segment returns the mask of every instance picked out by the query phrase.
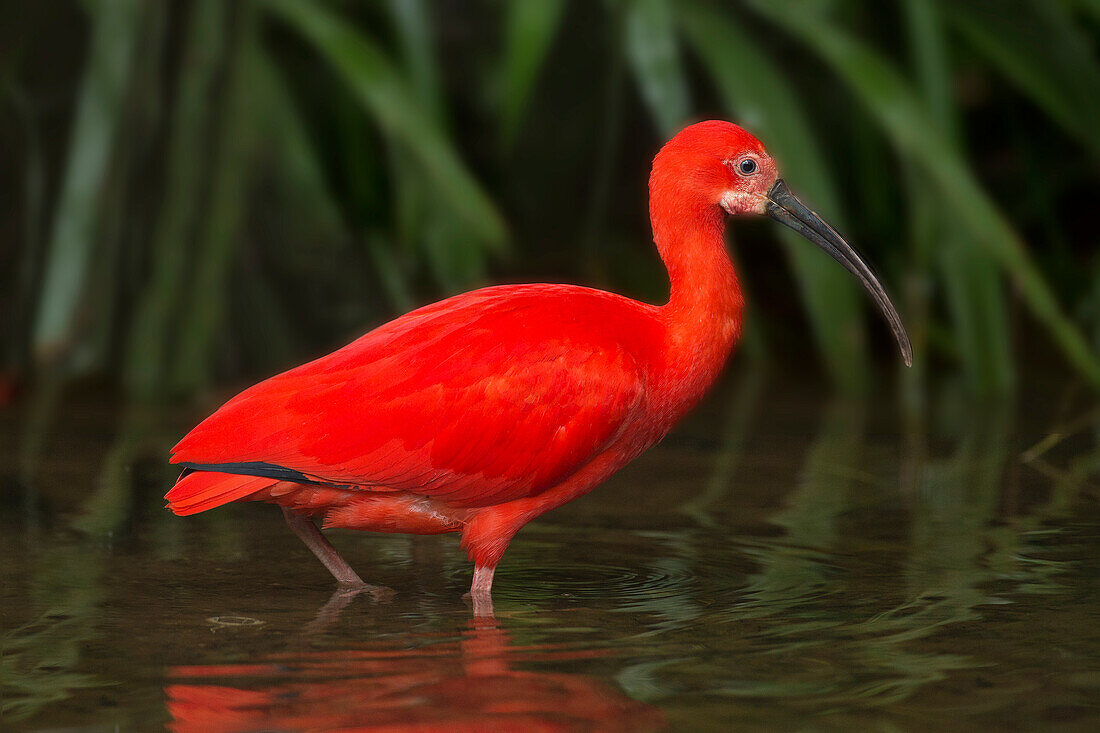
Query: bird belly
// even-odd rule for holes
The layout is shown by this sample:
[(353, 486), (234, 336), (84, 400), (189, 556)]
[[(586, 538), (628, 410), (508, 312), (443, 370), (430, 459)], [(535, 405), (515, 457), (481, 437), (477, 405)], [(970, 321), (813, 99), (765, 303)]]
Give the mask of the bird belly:
[(466, 511), (452, 508), (432, 498), (403, 492), (378, 492), (362, 489), (281, 482), (273, 486), (250, 495), (247, 501), (267, 501), (305, 514), (322, 516), (324, 528), (347, 528), (366, 531), (416, 534), (437, 534), (460, 531), (466, 518)]
[(325, 512), (324, 528), (348, 528), (368, 531), (416, 534), (437, 534), (460, 531), (465, 521), (466, 511), (454, 509), (432, 498), (407, 493), (383, 492), (377, 493), (360, 491), (348, 504)]

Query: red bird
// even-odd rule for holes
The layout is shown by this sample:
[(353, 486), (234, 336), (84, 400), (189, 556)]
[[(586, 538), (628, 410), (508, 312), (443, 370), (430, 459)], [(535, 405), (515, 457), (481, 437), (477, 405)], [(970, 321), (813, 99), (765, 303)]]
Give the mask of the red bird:
[(186, 469), (165, 498), (176, 515), (189, 515), (235, 501), (264, 501), (280, 505), (289, 524), (341, 584), (360, 586), (364, 583), (323, 536), (310, 517), (321, 516), (324, 527), (421, 534), (459, 532), (474, 569), (471, 593), (476, 606), (490, 607), (493, 572), (514, 534), (529, 521), (590, 491), (667, 434), (716, 379), (741, 333), (743, 298), (723, 237), (726, 215), (767, 214), (819, 245), (861, 281), (889, 322), (907, 366), (912, 352), (898, 313), (862, 257), (825, 222), (791, 195), (761, 143), (742, 128), (723, 121), (706, 121), (682, 129), (655, 157), (649, 184), (653, 237), (670, 279), (670, 300), (660, 307), (585, 287), (553, 284), (505, 285), (462, 294), (400, 316), (331, 354), (261, 382), (235, 397), (181, 439), (170, 460)]

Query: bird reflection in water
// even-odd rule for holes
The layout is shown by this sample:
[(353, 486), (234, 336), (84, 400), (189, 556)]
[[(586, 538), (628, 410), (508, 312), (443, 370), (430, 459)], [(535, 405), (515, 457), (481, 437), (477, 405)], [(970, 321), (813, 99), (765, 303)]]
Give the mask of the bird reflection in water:
[[(179, 666), (170, 669), (166, 694), (171, 730), (181, 733), (204, 731), (288, 730), (447, 730), (564, 731), (573, 730), (642, 731), (662, 730), (667, 726), (662, 711), (634, 700), (597, 679), (577, 674), (516, 669), (512, 665), (547, 665), (601, 656), (599, 651), (562, 650), (544, 646), (516, 646), (494, 617), (474, 616), (456, 641), (430, 642), (430, 636), (403, 637), (400, 649), (391, 641), (330, 650), (269, 654), (250, 664)], [(338, 591), (306, 629), (308, 635), (328, 626), (352, 599)], [(409, 642), (426, 642), (417, 648), (406, 648)]]

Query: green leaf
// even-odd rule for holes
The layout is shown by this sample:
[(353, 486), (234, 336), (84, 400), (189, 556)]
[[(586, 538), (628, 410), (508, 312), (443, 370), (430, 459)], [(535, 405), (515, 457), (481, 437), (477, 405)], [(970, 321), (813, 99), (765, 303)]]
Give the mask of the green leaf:
[(229, 272), (240, 241), (248, 205), (248, 189), (257, 134), (258, 84), (262, 69), (259, 63), (253, 6), (244, 4), (237, 19), (237, 36), (226, 87), (223, 93), (217, 132), (215, 161), (210, 183), (209, 199), (198, 233), (194, 272), (189, 280), (183, 318), (176, 339), (177, 353), (172, 362), (171, 387), (176, 393), (190, 393), (210, 383), (219, 328), (225, 317)]
[(683, 68), (673, 15), (668, 0), (628, 0), (624, 8), (625, 52), (643, 98), (663, 136), (669, 137), (681, 128), (688, 119), (691, 107), (687, 82)]
[(1076, 25), (1061, 3), (1047, 0), (938, 0), (944, 16), (1011, 82), (1027, 95), (1055, 121), (1096, 155), (1100, 155), (1100, 137), (1095, 133), (1100, 127), (1100, 72), (1090, 40)]
[(139, 23), (140, 5), (136, 0), (120, 0), (116, 2), (88, 3), (91, 25), (89, 56), (71, 133), (68, 154), (51, 231), (33, 334), (33, 348), (39, 358), (53, 360), (70, 347), (81, 313), (81, 302), (89, 285), (89, 271), (96, 245), (95, 236), (100, 190), (107, 173), (121, 115)]
[(257, 105), (266, 112), (256, 121), (270, 140), (273, 151), (278, 157), (279, 167), (300, 206), (301, 213), (309, 218), (309, 231), (318, 231), (333, 236), (341, 229), (339, 206), (326, 180), (321, 161), (288, 88), (276, 65), (262, 49), (256, 48), (251, 53)]
[(172, 116), (161, 200), (150, 248), (152, 271), (143, 291), (129, 331), (126, 360), (124, 366), (126, 385), (131, 394), (140, 398), (151, 398), (165, 390), (170, 360), (169, 345), (188, 276), (190, 235), (199, 217), (206, 157), (195, 153), (209, 148), (210, 101), (225, 55), (225, 5), (218, 0), (203, 0), (193, 6), (185, 46), (185, 55), (191, 63), (181, 65), (178, 73), (177, 98)]
[(1049, 332), (1069, 362), (1094, 385), (1100, 388), (1100, 363), (1078, 327), (1064, 315), (1058, 302), (1020, 237), (979, 184), (967, 164), (939, 130), (910, 85), (886, 59), (855, 39), (805, 2), (792, 2), (781, 9), (761, 0), (751, 0), (751, 4), (758, 12), (797, 36), (805, 46), (820, 56), (846, 84), (876, 120), (901, 154), (926, 173), (942, 194), (945, 205), (951, 207), (954, 216), (1013, 279), (1031, 313)]
[(438, 191), (441, 203), (448, 206), (484, 244), (495, 249), (503, 248), (505, 229), (503, 220), (493, 203), (461, 161), (452, 145), (418, 100), (418, 95), (376, 43), (349, 23), (332, 13), (323, 4), (288, 0), (267, 0), (265, 5), (312, 44), (331, 65), (386, 135), (408, 149), (418, 164), (424, 168)]
[[(922, 171), (908, 190), (914, 216), (928, 219), (928, 225), (920, 229), (929, 241), (915, 244), (921, 252), (937, 251), (935, 259), (945, 285), (958, 348), (972, 393), (1000, 393), (1012, 388), (1014, 378), (1007, 304), (1001, 277), (993, 260), (987, 256), (968, 230), (955, 227), (946, 213), (951, 209)], [(945, 38), (937, 9), (932, 0), (906, 0), (908, 27), (920, 89), (932, 119), (942, 134), (957, 150), (961, 150), (959, 127), (950, 98), (951, 88)]]
[(1094, 21), (1100, 21), (1100, 0), (1070, 0), (1069, 4), (1076, 7), (1079, 11), (1087, 14), (1092, 17)]
[[(995, 393), (1007, 391), (1014, 383), (1007, 307), (1000, 276), (982, 250), (962, 232), (948, 230), (943, 232), (940, 256), (941, 269), (955, 326), (954, 331), (972, 393)], [(936, 205), (942, 205), (937, 196)]]
[[(839, 198), (808, 121), (791, 86), (773, 61), (766, 57), (749, 35), (730, 18), (694, 4), (684, 5), (679, 19), (687, 40), (700, 59), (729, 114), (765, 139), (769, 152), (777, 158), (787, 179), (830, 221), (844, 230)], [(779, 232), (796, 277), (817, 345), (835, 384), (846, 393), (859, 393), (868, 387), (868, 361), (860, 292), (847, 273), (793, 232), (784, 228)]]
[(416, 305), (406, 277), (394, 255), (396, 247), (381, 234), (367, 234), (365, 243), (371, 255), (381, 283), (391, 304), (400, 311), (409, 311)]
[[(476, 240), (476, 233), (470, 232), (464, 221), (451, 210), (433, 205), (431, 184), (422, 168), (407, 164), (413, 157), (404, 147), (395, 146), (391, 151), (395, 206), (398, 231), (406, 250), (414, 248), (424, 257), (436, 282), (444, 292), (452, 293), (484, 284), (487, 269), (486, 250), (480, 247), (470, 247), (469, 243)], [(377, 264), (386, 268), (393, 264), (379, 261), (376, 248), (372, 253)], [(390, 273), (397, 272), (390, 267)]]
[(424, 109), (430, 112), (437, 123), (441, 123), (443, 118), (443, 98), (438, 75), (438, 65), (435, 58), (430, 17), (423, 0), (388, 0), (387, 5), (400, 41), (403, 62), (419, 100)]
[(514, 0), (506, 3), (506, 16), (504, 22), (504, 55), (502, 61), (502, 81), (500, 115), (501, 142), (504, 148), (509, 148), (516, 139), (531, 92), (559, 26), (565, 5), (564, 0)]

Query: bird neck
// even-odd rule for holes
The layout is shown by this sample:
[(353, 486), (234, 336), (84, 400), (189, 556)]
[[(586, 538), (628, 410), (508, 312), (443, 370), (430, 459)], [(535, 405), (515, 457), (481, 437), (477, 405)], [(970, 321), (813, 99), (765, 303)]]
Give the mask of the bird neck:
[(724, 243), (725, 214), (717, 205), (685, 205), (681, 202), (665, 205), (669, 199), (657, 196), (650, 205), (655, 242), (668, 272), (670, 283), (670, 300), (660, 310), (667, 337), (666, 362), (664, 372), (670, 397), (686, 411), (718, 376), (740, 334), (744, 301), (735, 269)]

